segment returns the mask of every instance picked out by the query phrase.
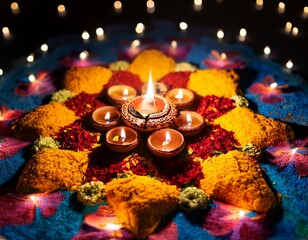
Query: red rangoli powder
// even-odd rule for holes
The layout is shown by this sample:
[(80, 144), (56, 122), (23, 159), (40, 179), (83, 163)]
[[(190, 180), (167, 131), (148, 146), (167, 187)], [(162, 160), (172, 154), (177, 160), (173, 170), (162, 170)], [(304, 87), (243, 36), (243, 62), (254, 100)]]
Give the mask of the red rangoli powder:
[(217, 118), (228, 112), (234, 108), (235, 108), (234, 100), (227, 98), (222, 97), (218, 97), (214, 95), (210, 95), (202, 98), (201, 99), (197, 105), (197, 109), (196, 111), (202, 115), (205, 119), (211, 122)]
[(103, 102), (98, 100), (98, 95), (96, 94), (88, 94), (83, 92), (65, 102), (66, 107), (75, 112), (77, 116), (83, 117), (92, 112), (97, 108), (104, 106), (106, 106), (107, 105)]
[(187, 72), (189, 71), (185, 72), (172, 72), (166, 75), (162, 78), (160, 82), (165, 84), (169, 89), (178, 88), (186, 88), (191, 72)]
[(92, 133), (82, 128), (82, 123), (78, 121), (77, 121), (72, 124), (60, 129), (59, 133), (58, 131), (57, 139), (60, 143), (62, 149), (66, 149), (75, 151), (79, 151), (88, 150), (92, 149), (93, 145), (99, 141), (99, 134), (95, 133)]
[(104, 91), (105, 91), (110, 87), (116, 85), (127, 85), (133, 87), (135, 90), (140, 91), (142, 87), (143, 84), (140, 79), (139, 76), (132, 73), (128, 71), (114, 71), (112, 76), (108, 82), (108, 83), (104, 85), (103, 90)]
[(214, 126), (210, 126), (203, 131), (199, 138), (198, 138), (187, 146), (193, 150), (193, 156), (199, 157), (203, 159), (205, 159), (213, 155), (221, 153), (225, 153), (235, 148), (235, 146), (239, 144), (238, 143), (236, 139), (234, 137), (234, 133), (230, 131), (228, 131), (222, 128), (218, 125), (212, 125)]

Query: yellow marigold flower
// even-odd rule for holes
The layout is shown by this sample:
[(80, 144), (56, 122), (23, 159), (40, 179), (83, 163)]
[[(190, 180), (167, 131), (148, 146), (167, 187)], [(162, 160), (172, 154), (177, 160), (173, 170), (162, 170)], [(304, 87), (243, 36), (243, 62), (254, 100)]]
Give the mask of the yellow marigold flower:
[(99, 94), (102, 90), (104, 85), (108, 82), (112, 75), (112, 71), (104, 67), (100, 66), (90, 66), (88, 67), (74, 67), (70, 69), (65, 73), (63, 85), (64, 88), (72, 91), (73, 92), (78, 93), (85, 92), (89, 94)]
[(66, 107), (61, 103), (50, 103), (38, 107), (31, 112), (13, 122), (10, 126), (11, 130), (16, 138), (29, 141), (33, 141), (41, 137), (55, 137), (60, 128), (69, 125), (79, 118), (75, 114), (75, 113)]
[(167, 56), (161, 52), (157, 50), (145, 50), (139, 54), (133, 61), (130, 65), (129, 67), (129, 71), (137, 75), (141, 78), (142, 82), (147, 82), (149, 78), (149, 74), (151, 70), (152, 76), (152, 80), (157, 81), (165, 75), (175, 70), (175, 63), (174, 59)]
[(167, 214), (174, 210), (177, 205), (178, 199), (180, 194), (176, 187), (168, 185), (167, 184), (146, 176), (139, 176), (133, 175), (132, 177), (125, 179), (117, 179), (107, 183), (105, 189), (108, 203), (112, 206), (119, 221), (123, 223), (124, 227), (131, 231), (135, 236), (137, 238), (144, 238), (151, 234), (158, 226), (164, 214)]
[(276, 199), (274, 194), (268, 186), (262, 175), (262, 170), (255, 159), (245, 153), (237, 151), (231, 151), (226, 154), (219, 155), (215, 157), (209, 158), (202, 163), (202, 166), (204, 177), (200, 182), (200, 188), (212, 197), (212, 198), (221, 200), (227, 203), (232, 204), (247, 209), (259, 212), (266, 212), (270, 209), (276, 206)]
[(278, 142), (287, 140), (291, 138), (292, 133), (286, 124), (278, 121), (253, 112), (249, 109), (244, 107), (236, 107), (226, 114), (220, 117), (214, 121), (214, 124), (219, 124), (223, 128), (229, 131), (233, 131), (235, 137), (243, 148), (245, 146), (249, 143), (251, 143), (260, 148), (262, 148), (273, 145), (277, 144)]
[(25, 167), (19, 179), (17, 186), (17, 191), (22, 193), (41, 192), (51, 192), (62, 189), (75, 190), (82, 185), (85, 178), (85, 173), (88, 163), (88, 154), (85, 152), (77, 152), (66, 150), (46, 148), (37, 152), (29, 161)]
[(238, 85), (238, 81), (239, 77), (234, 71), (221, 70), (211, 69), (207, 69), (205, 70), (198, 70), (190, 75), (190, 78), (188, 82), (188, 88), (196, 93), (201, 96), (214, 95), (220, 97), (224, 97), (229, 98), (237, 94)]

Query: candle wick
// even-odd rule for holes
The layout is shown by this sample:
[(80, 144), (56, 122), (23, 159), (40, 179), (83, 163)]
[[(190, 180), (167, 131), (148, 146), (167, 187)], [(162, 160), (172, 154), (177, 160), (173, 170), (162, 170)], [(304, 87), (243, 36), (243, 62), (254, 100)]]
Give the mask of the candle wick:
[(163, 141), (165, 142), (162, 143), (162, 146), (166, 146), (171, 142), (169, 141), (171, 140), (167, 139)]

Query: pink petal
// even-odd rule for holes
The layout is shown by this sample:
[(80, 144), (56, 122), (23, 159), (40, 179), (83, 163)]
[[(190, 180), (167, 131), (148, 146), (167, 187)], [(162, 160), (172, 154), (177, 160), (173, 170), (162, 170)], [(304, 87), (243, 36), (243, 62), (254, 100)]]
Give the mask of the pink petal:
[(170, 222), (168, 225), (156, 232), (152, 234), (147, 238), (150, 240), (159, 240), (163, 239), (166, 240), (174, 240), (178, 239), (178, 230), (177, 226), (174, 222)]
[(41, 210), (41, 214), (46, 218), (47, 218), (55, 214), (59, 205), (60, 205), (65, 198), (65, 195), (61, 193), (59, 193), (55, 192), (57, 193), (53, 193), (40, 197), (40, 198), (38, 202), (38, 206)]
[[(0, 160), (10, 157), (14, 155), (20, 150), (25, 147), (31, 144), (31, 142), (26, 142), (19, 140), (16, 139), (12, 137), (5, 137), (4, 139), (3, 137), (3, 142), (0, 142)], [(1, 139), (1, 135), (0, 137)]]
[(0, 227), (3, 227), (9, 225), (17, 225), (30, 224), (33, 222), (35, 215), (35, 205), (30, 201), (23, 198), (16, 197), (12, 197), (8, 195), (2, 195), (4, 196), (0, 196)]
[(260, 101), (264, 103), (271, 104), (277, 104), (282, 102), (286, 102), (284, 101), (286, 100), (278, 95), (271, 94), (269, 95), (264, 95), (260, 97)]
[(295, 153), (293, 157), (294, 157), (294, 161), (293, 163), (296, 170), (300, 177), (303, 177), (308, 176), (308, 154), (303, 154)]

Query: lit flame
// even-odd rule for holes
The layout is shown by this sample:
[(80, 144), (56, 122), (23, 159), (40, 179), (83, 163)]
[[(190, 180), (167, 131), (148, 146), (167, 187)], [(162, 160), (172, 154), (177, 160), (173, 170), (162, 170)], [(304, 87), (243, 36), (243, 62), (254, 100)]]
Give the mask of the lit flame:
[(192, 119), (190, 114), (188, 113), (186, 116), (187, 124), (190, 126), (192, 123)]
[(31, 194), (30, 199), (34, 204), (37, 204), (39, 200), (39, 197), (34, 195), (32, 195)]
[(182, 89), (179, 89), (178, 93), (175, 95), (175, 98), (179, 100), (182, 100), (183, 98), (183, 93)]
[(163, 141), (162, 146), (166, 146), (170, 143), (171, 139), (171, 137), (169, 131), (166, 132), (164, 143)]
[(36, 77), (32, 74), (31, 73), (28, 77), (28, 79), (32, 84), (36, 79)]
[(271, 83), (270, 86), (271, 88), (275, 88), (279, 85), (275, 82), (273, 83)]
[(105, 115), (104, 119), (106, 120), (104, 121), (108, 123), (110, 120), (110, 112), (107, 112)]
[(121, 128), (120, 137), (121, 141), (124, 142), (125, 142), (126, 138), (126, 134), (124, 128)]
[(123, 99), (126, 100), (127, 100), (128, 93), (128, 89), (126, 87), (123, 91)]
[(155, 107), (155, 102), (154, 93), (156, 92), (154, 88), (155, 88), (154, 84), (153, 83), (151, 71), (150, 70), (148, 83), (147, 90), (147, 91), (145, 95), (144, 94), (144, 98), (147, 103), (154, 104)]
[(239, 218), (243, 218), (245, 214), (245, 211), (241, 210), (240, 210), (238, 214)]
[(2, 115), (2, 112), (0, 110), (0, 121), (2, 121), (4, 119)]
[(291, 149), (292, 156), (293, 155), (296, 153), (297, 149), (298, 148), (293, 148), (295, 149)]
[(109, 231), (117, 231), (121, 229), (122, 225), (121, 224), (107, 223), (105, 225), (105, 229)]
[(226, 60), (227, 58), (227, 57), (226, 53), (221, 53), (220, 57), (222, 61), (223, 60)]
[(171, 40), (171, 47), (172, 49), (176, 49), (178, 44), (177, 41), (173, 40), (172, 42)]

